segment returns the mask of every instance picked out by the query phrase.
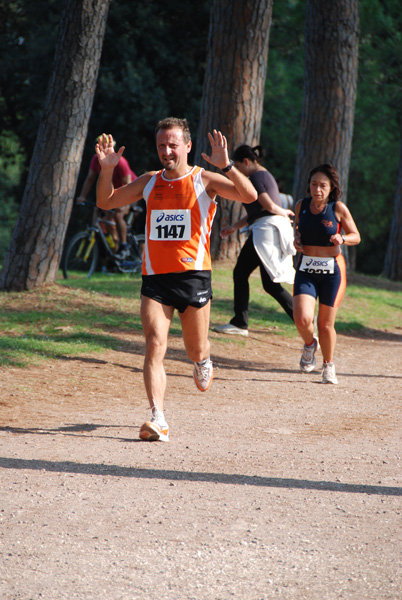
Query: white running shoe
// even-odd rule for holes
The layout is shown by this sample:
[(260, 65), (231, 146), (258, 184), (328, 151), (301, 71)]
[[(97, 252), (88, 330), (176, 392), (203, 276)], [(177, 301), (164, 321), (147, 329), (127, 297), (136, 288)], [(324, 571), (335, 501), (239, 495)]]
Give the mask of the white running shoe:
[(228, 334), (239, 335), (247, 337), (248, 335), (248, 331), (247, 329), (243, 329), (231, 324), (232, 323), (228, 323), (228, 324), (217, 326), (213, 330), (218, 333)]
[(169, 427), (165, 419), (164, 414), (157, 409), (154, 408), (152, 411), (152, 416), (151, 421), (147, 421), (141, 426), (139, 436), (141, 440), (148, 441), (158, 441), (169, 442)]
[(334, 384), (338, 384), (338, 380), (336, 376), (335, 370), (335, 366), (333, 362), (329, 362), (331, 363), (325, 363), (323, 364), (322, 375), (322, 379), (321, 383), (328, 384), (326, 383)]
[(300, 361), (300, 368), (302, 371), (307, 373), (312, 371), (316, 365), (315, 352), (319, 349), (319, 345), (318, 338), (314, 337), (313, 340), (313, 344), (310, 346), (304, 345), (302, 355)]
[(211, 360), (207, 358), (207, 361), (203, 364), (194, 363), (194, 369), (193, 374), (194, 380), (196, 384), (200, 391), (207, 391), (211, 384), (213, 377), (213, 364)]

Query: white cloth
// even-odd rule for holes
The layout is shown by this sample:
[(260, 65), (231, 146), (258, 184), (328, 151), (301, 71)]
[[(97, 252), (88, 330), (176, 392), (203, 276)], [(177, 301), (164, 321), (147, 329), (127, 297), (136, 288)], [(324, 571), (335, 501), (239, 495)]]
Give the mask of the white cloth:
[(294, 239), (293, 229), (289, 220), (285, 217), (277, 215), (271, 215), (260, 218), (250, 225), (250, 229), (253, 234), (253, 241), (255, 249), (267, 272), (274, 282), (294, 284), (295, 270), (293, 266), (293, 256), (297, 253), (293, 243)]
[(287, 209), (293, 210), (294, 201), (292, 196), (288, 194), (282, 193), (280, 193), (281, 204), (282, 208)]

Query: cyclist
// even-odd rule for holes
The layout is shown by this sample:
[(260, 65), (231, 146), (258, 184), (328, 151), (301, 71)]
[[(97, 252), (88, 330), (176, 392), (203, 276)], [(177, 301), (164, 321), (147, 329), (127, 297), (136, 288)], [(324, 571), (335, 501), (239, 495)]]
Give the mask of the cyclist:
[[(125, 218), (129, 211), (130, 206), (119, 207), (110, 212), (109, 219), (115, 221), (119, 245), (118, 251), (115, 257), (123, 260), (130, 255), (127, 242), (127, 226)], [(113, 184), (116, 189), (134, 181), (137, 177), (126, 159), (122, 157), (113, 172)], [(83, 184), (81, 192), (77, 199), (77, 203), (83, 203), (97, 178), (100, 172), (100, 167), (97, 155), (95, 153), (91, 160), (88, 172), (85, 180)], [(94, 221), (98, 215), (98, 209), (95, 209)], [(98, 136), (97, 140), (102, 136)], [(114, 145), (117, 143), (114, 140)]]

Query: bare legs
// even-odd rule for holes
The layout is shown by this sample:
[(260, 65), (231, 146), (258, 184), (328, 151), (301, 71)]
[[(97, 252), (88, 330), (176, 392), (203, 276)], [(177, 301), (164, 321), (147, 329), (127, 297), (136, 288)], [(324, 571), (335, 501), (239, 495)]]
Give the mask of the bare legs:
[(331, 362), (334, 356), (336, 341), (335, 320), (337, 312), (337, 308), (320, 304), (319, 309), (317, 323), (320, 344), (321, 346), (321, 350), (324, 362)]
[(164, 407), (164, 397), (166, 385), (166, 377), (163, 362), (167, 347), (167, 343), (168, 333), (173, 315), (174, 309), (161, 304), (149, 298), (142, 296), (141, 301), (141, 315), (142, 323), (146, 344), (143, 374), (146, 391), (151, 408), (155, 406), (163, 413)]
[[(173, 307), (161, 304), (150, 298), (142, 296), (141, 301), (141, 319), (146, 342), (143, 376), (147, 395), (151, 408), (156, 407), (163, 412), (164, 408), (164, 399), (166, 387), (166, 375), (163, 363), (167, 348), (168, 334), (174, 311)], [(210, 308), (210, 302), (202, 308), (189, 307), (183, 313), (179, 313), (181, 321), (184, 343), (187, 355), (194, 362), (199, 362), (209, 357), (210, 347), (208, 336)]]
[[(335, 349), (336, 341), (335, 320), (337, 312), (337, 308), (319, 304), (317, 321), (318, 335), (324, 362), (332, 362)], [(306, 294), (301, 294), (293, 298), (294, 320), (300, 335), (306, 345), (310, 345), (313, 341), (314, 324), (315, 298)]]
[(208, 334), (210, 317), (210, 301), (204, 307), (200, 308), (189, 306), (183, 313), (179, 313), (182, 327), (183, 338), (187, 355), (192, 362), (200, 362), (210, 356), (210, 343), (208, 338)]
[(124, 217), (128, 214), (129, 210), (129, 206), (123, 206), (125, 207), (115, 208), (114, 211), (114, 216), (116, 224), (117, 233), (121, 244), (127, 244), (127, 224)]

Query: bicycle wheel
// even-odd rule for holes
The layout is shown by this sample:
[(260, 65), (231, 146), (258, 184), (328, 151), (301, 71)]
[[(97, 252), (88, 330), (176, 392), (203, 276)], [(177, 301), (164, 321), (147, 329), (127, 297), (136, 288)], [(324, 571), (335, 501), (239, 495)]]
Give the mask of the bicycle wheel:
[(95, 238), (93, 245), (91, 247), (91, 234), (94, 232), (80, 232), (71, 239), (66, 252), (63, 267), (63, 274), (65, 279), (82, 279), (91, 277), (95, 270), (98, 262), (99, 250), (98, 242)]

